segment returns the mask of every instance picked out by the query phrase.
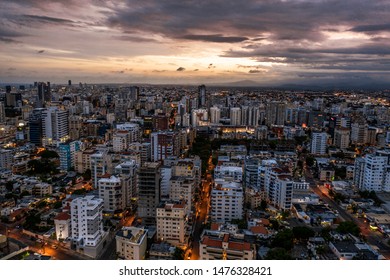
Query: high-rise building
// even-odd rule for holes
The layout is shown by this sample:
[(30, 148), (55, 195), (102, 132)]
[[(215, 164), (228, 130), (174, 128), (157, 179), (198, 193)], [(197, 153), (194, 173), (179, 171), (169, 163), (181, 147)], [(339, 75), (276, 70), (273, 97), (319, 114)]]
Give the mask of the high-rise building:
[(90, 156), (90, 164), (91, 168), (92, 184), (94, 188), (98, 188), (98, 182), (99, 178), (106, 174), (108, 169), (108, 158), (107, 151), (96, 151), (95, 153)]
[(120, 177), (123, 190), (123, 194), (125, 201), (125, 206), (129, 208), (135, 208), (135, 202), (138, 196), (137, 175), (137, 164), (135, 160), (128, 160), (123, 162), (115, 167), (115, 173)]
[(155, 225), (156, 221), (156, 209), (160, 202), (160, 164), (156, 162), (147, 162), (139, 168), (138, 175), (138, 216), (142, 219), (142, 223), (146, 225)]
[(210, 122), (213, 124), (218, 124), (220, 121), (221, 114), (221, 110), (217, 107), (211, 107), (210, 110)]
[(175, 131), (160, 131), (151, 133), (151, 155), (152, 161), (161, 161), (170, 156), (179, 156), (180, 152), (178, 133)]
[(51, 107), (41, 112), (43, 120), (42, 124), (43, 136), (43, 145), (49, 145), (66, 142), (69, 138), (69, 126), (68, 111), (62, 110), (55, 107)]
[(230, 108), (230, 124), (233, 126), (240, 126), (241, 124), (241, 108), (237, 107), (232, 107), (234, 108)]
[(101, 249), (102, 249), (106, 233), (103, 229), (103, 200), (92, 196), (86, 196), (77, 198), (71, 201), (70, 208), (71, 206), (71, 237), (73, 245), (78, 248), (82, 248), (84, 253), (95, 258), (99, 255)]
[(170, 180), (170, 196), (169, 194), (170, 199), (177, 201), (182, 200), (185, 202), (186, 206), (187, 214), (189, 215), (194, 208), (193, 202), (195, 193), (195, 187), (194, 180), (192, 179), (187, 178), (183, 176), (173, 176)]
[(104, 207), (104, 211), (113, 214), (117, 212), (123, 211), (125, 208), (125, 194), (123, 186), (120, 178), (115, 176), (111, 176), (107, 175), (109, 176), (104, 176), (98, 180), (99, 198), (103, 199)]
[(67, 171), (71, 169), (69, 168), (75, 167), (75, 160), (76, 152), (80, 150), (81, 146), (81, 142), (79, 141), (73, 141), (69, 143), (61, 143), (58, 147), (58, 152), (60, 159), (60, 169), (63, 171)]
[(0, 169), (12, 169), (14, 156), (14, 151), (12, 150), (0, 149)]
[(0, 123), (4, 123), (6, 121), (5, 108), (4, 102), (0, 102)]
[(335, 129), (334, 136), (334, 141), (333, 141), (335, 146), (341, 149), (345, 149), (349, 147), (350, 139), (350, 130), (349, 128), (339, 127)]
[(222, 179), (216, 179), (213, 187), (211, 191), (211, 214), (210, 214), (212, 221), (219, 222), (225, 222), (230, 221), (234, 219), (243, 219), (243, 210), (244, 196), (243, 189), (240, 183), (236, 182), (232, 182), (226, 181)]
[(284, 125), (286, 118), (286, 111), (287, 107), (286, 103), (277, 101), (271, 101), (273, 102), (269, 102), (266, 106), (266, 125), (270, 126), (273, 125)]
[(30, 143), (34, 144), (37, 146), (42, 146), (43, 130), (43, 118), (45, 109), (41, 108), (35, 108), (31, 113), (29, 117), (29, 137)]
[(265, 173), (265, 183), (267, 198), (270, 204), (280, 209), (286, 210), (290, 210), (292, 206), (293, 187), (294, 183), (289, 176), (285, 176), (284, 171), (276, 167), (277, 168), (266, 168)]
[(326, 154), (327, 143), (328, 137), (327, 133), (323, 132), (319, 133), (320, 132), (314, 132), (312, 133), (311, 148), (311, 153), (321, 155)]
[(188, 219), (186, 205), (184, 201), (169, 201), (161, 203), (156, 209), (157, 229), (157, 239), (168, 243), (177, 246), (184, 246), (187, 242), (186, 233), (187, 229)]
[(355, 160), (354, 177), (353, 181), (355, 186), (361, 190), (373, 191), (377, 192), (382, 191), (390, 192), (390, 151), (386, 150), (379, 150), (373, 154), (369, 154), (362, 158), (358, 158)]
[(363, 120), (358, 120), (360, 121), (355, 121), (351, 126), (351, 143), (358, 145), (363, 145), (367, 143), (368, 133), (368, 127), (367, 123)]
[(43, 108), (46, 102), (50, 102), (52, 97), (51, 98), (51, 93), (50, 82), (44, 83), (45, 82), (40, 82), (37, 84), (38, 88), (37, 97), (36, 108)]
[(205, 107), (206, 105), (206, 89), (205, 85), (202, 85), (198, 87), (198, 98), (199, 104), (198, 108)]

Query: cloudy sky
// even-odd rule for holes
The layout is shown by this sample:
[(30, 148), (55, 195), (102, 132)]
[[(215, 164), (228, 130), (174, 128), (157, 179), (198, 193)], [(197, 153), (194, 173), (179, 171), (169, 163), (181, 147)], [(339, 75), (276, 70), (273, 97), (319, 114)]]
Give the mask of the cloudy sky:
[(75, 83), (82, 82), (173, 83), (205, 84), (249, 80), (265, 85), (310, 83), (390, 83), (390, 0), (384, 0), (232, 0), (136, 0), (120, 1), (84, 0), (0, 0), (0, 83), (43, 81), (51, 81), (55, 83), (66, 83), (69, 78)]

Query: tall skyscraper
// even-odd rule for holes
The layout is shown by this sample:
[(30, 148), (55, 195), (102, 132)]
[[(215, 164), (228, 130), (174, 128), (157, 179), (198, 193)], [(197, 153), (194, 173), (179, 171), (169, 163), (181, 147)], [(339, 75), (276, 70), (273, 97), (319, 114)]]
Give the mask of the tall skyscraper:
[(284, 125), (286, 118), (286, 111), (287, 107), (286, 103), (277, 101), (273, 101), (269, 103), (268, 103), (266, 107), (266, 125), (270, 126), (273, 125)]
[(35, 108), (31, 113), (29, 117), (29, 123), (28, 121), (29, 127), (29, 133), (30, 143), (34, 144), (37, 146), (42, 146), (43, 130), (43, 114), (45, 110), (46, 109), (40, 108)]
[(138, 215), (142, 220), (143, 225), (156, 225), (156, 209), (160, 202), (160, 164), (156, 162), (147, 162), (142, 166), (141, 166), (138, 172), (138, 187), (139, 191), (138, 196), (139, 196), (138, 205)]
[(55, 107), (51, 107), (42, 111), (43, 123), (42, 121), (43, 131), (43, 145), (49, 145), (53, 144), (66, 142), (69, 138), (69, 126), (68, 111), (62, 110)]
[(218, 124), (220, 121), (221, 114), (221, 110), (217, 107), (211, 107), (210, 110), (210, 122), (213, 124)]
[(204, 85), (202, 85), (198, 87), (198, 100), (199, 104), (198, 108), (205, 107), (206, 103), (206, 86)]
[(41, 108), (45, 106), (45, 102), (50, 102), (51, 100), (51, 93), (50, 82), (45, 83), (43, 82), (39, 82), (37, 85), (38, 89), (38, 93), (37, 98), (36, 108)]
[(230, 121), (231, 125), (236, 126), (242, 125), (241, 124), (241, 108), (235, 107), (234, 107), (230, 109)]

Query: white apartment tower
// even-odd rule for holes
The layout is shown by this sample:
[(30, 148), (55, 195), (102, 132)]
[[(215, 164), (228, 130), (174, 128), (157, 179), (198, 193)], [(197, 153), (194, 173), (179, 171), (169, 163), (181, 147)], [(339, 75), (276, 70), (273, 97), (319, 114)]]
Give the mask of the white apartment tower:
[(115, 176), (108, 176), (102, 178), (98, 180), (98, 184), (99, 196), (103, 200), (104, 204), (104, 212), (114, 213), (118, 211), (124, 210), (125, 206), (125, 193), (120, 178)]
[(327, 143), (328, 137), (327, 133), (323, 132), (319, 133), (318, 132), (314, 132), (312, 133), (311, 148), (311, 153), (321, 155), (326, 154)]
[(215, 184), (212, 189), (211, 194), (211, 219), (216, 222), (225, 222), (230, 221), (234, 219), (243, 219), (243, 208), (244, 196), (243, 189), (240, 183), (236, 182), (232, 182), (226, 181), (222, 179), (216, 179)]
[(86, 247), (84, 246), (96, 247), (104, 237), (105, 233), (103, 230), (103, 222), (102, 218), (103, 206), (103, 200), (99, 198), (92, 196), (87, 196), (83, 197), (74, 199), (71, 203), (71, 237), (74, 245), (78, 247)]
[(157, 230), (157, 239), (163, 241), (164, 241), (176, 246), (182, 246), (186, 244), (186, 233), (188, 220), (187, 213), (186, 205), (184, 201), (169, 201), (161, 204), (156, 208)]

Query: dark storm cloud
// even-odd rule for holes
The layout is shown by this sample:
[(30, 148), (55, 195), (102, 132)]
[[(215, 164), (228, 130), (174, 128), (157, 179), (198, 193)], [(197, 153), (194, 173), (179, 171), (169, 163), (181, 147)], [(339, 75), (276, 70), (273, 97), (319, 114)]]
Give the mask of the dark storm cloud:
[(128, 41), (134, 43), (143, 43), (154, 42), (158, 42), (155, 39), (151, 38), (147, 38), (138, 36), (128, 35), (124, 35), (122, 36), (113, 36), (114, 39), (117, 39), (123, 41)]
[(45, 52), (45, 50), (40, 50), (36, 52), (39, 54), (41, 54)]
[(185, 68), (184, 67), (180, 67), (175, 70), (177, 71), (185, 71)]
[(46, 16), (30, 15), (21, 15), (19, 18), (20, 21), (27, 23), (38, 23), (51, 24), (70, 25), (75, 23), (74, 21), (66, 19), (53, 17)]
[[(129, 0), (126, 7), (113, 8), (113, 13), (108, 18), (107, 23), (111, 26), (116, 27), (126, 32), (149, 32), (175, 38), (190, 40), (227, 43), (237, 43), (248, 39), (261, 40), (266, 37), (278, 40), (300, 40), (319, 41), (325, 38), (320, 31), (334, 25), (342, 25), (351, 26), (376, 24), (378, 19), (387, 17), (386, 9), (389, 5), (388, 1), (380, 0), (370, 3), (358, 0), (341, 1), (337, 0), (311, 1), (297, 1), (267, 0), (261, 1), (249, 0), (244, 2), (219, 0), (211, 1), (181, 1), (171, 0), (163, 1), (153, 0), (137, 1)], [(197, 35), (205, 30), (214, 35)], [(225, 36), (220, 34), (229, 34)]]
[(177, 38), (182, 39), (198, 41), (212, 42), (219, 43), (235, 43), (245, 41), (249, 39), (247, 37), (233, 36), (224, 36), (220, 34), (204, 35), (198, 35), (188, 34), (190, 35), (185, 35)]
[(385, 23), (387, 24), (383, 24), (365, 25), (361, 25), (355, 26), (355, 27), (350, 29), (350, 31), (359, 32), (368, 32), (366, 33), (373, 32), (390, 31), (390, 23)]

